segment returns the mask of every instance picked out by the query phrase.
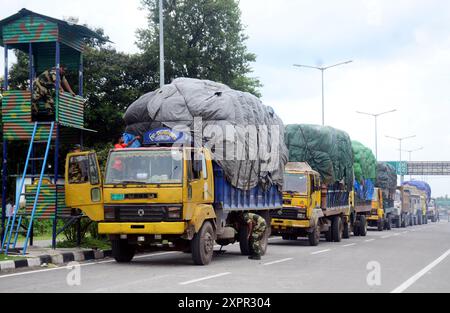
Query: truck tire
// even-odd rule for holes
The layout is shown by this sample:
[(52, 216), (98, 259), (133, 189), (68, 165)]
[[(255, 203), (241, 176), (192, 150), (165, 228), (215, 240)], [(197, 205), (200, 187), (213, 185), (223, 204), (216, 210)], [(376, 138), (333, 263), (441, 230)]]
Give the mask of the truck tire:
[(358, 236), (360, 236), (360, 221), (358, 217), (357, 217), (354, 223), (353, 228), (353, 235), (357, 237)]
[(379, 219), (377, 222), (377, 229), (380, 233), (381, 232), (384, 230), (384, 219)]
[[(251, 243), (248, 234), (248, 229), (247, 227), (243, 227), (239, 232), (239, 242), (241, 254), (244, 255), (248, 256), (253, 254), (253, 248), (251, 247)], [(269, 234), (270, 234), (270, 230), (266, 229), (265, 235), (263, 237), (261, 241), (261, 256), (265, 255), (265, 254), (267, 250)], [(285, 240), (292, 240), (293, 237), (288, 235), (284, 235), (282, 238)]]
[(117, 263), (126, 263), (130, 262), (133, 258), (135, 254), (135, 246), (133, 245), (128, 244), (128, 242), (129, 241), (125, 240), (116, 239), (111, 241), (112, 247), (112, 254)]
[(325, 239), (328, 242), (332, 242), (333, 240), (332, 227), (331, 225), (325, 233), (324, 231)]
[(422, 225), (422, 215), (418, 215), (417, 217), (417, 221), (418, 225)]
[(360, 236), (365, 237), (367, 236), (367, 221), (366, 216), (362, 215), (360, 218)]
[(428, 224), (428, 217), (426, 216), (424, 216), (423, 219), (425, 225)]
[(399, 228), (403, 225), (401, 220), (401, 216), (398, 216), (396, 220), (396, 224), (395, 222), (396, 228)]
[(195, 234), (193, 239), (191, 243), (192, 259), (196, 265), (206, 265), (210, 263), (213, 255), (214, 244), (215, 238), (215, 234), (214, 229), (210, 221), (206, 221), (202, 226), (199, 232)]
[(343, 227), (343, 239), (349, 239), (350, 237), (350, 224), (347, 220), (347, 222), (344, 222)]
[(316, 226), (312, 232), (308, 233), (308, 237), (309, 245), (312, 246), (318, 246), (320, 242), (320, 235), (321, 235), (320, 231), (320, 227), (318, 226)]
[(334, 216), (332, 219), (332, 238), (333, 242), (340, 242), (342, 241), (343, 233), (343, 222), (341, 217), (339, 216)]
[(389, 215), (386, 220), (385, 229), (389, 231), (392, 229), (392, 217)]

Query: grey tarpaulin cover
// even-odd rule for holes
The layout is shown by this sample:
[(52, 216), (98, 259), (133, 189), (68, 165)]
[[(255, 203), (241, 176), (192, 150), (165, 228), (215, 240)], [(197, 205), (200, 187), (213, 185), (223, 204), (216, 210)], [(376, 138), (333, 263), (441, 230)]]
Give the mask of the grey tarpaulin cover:
[(388, 190), (392, 194), (394, 194), (396, 190), (397, 184), (397, 177), (396, 170), (394, 167), (387, 163), (382, 162), (378, 162), (377, 168), (377, 172), (376, 187), (377, 187)]
[(343, 181), (348, 189), (352, 189), (354, 176), (353, 173), (353, 154), (352, 147), (349, 135), (342, 131), (329, 127), (325, 127), (314, 125), (287, 125), (285, 132), (285, 142), (289, 152), (289, 162), (306, 162), (315, 170), (320, 173), (323, 180), (326, 184), (333, 184), (339, 181)]
[[(268, 187), (272, 184), (282, 187), (284, 167), (287, 162), (287, 150), (284, 144), (284, 126), (280, 118), (276, 115), (271, 107), (266, 106), (256, 97), (251, 94), (234, 90), (223, 84), (210, 81), (186, 78), (175, 79), (172, 83), (141, 97), (130, 106), (124, 115), (124, 119), (127, 126), (126, 131), (138, 135), (162, 125), (174, 129), (178, 129), (183, 126), (189, 128), (191, 132), (198, 128), (193, 121), (201, 116), (202, 122), (201, 126), (203, 144), (211, 149), (214, 159), (224, 170), (226, 176), (232, 185), (238, 188), (247, 190), (259, 185)], [(253, 126), (256, 131), (254, 136), (248, 136), (247, 126)], [(238, 157), (226, 158), (232, 151), (242, 151)], [(222, 134), (213, 131), (214, 127), (221, 130)], [(244, 149), (237, 149), (235, 145), (239, 145)]]

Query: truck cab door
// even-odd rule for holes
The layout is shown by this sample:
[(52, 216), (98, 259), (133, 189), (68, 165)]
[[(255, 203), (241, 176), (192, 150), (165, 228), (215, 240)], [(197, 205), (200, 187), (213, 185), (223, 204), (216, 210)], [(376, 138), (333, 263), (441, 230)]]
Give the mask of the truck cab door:
[(71, 208), (76, 208), (82, 210), (92, 221), (102, 221), (104, 217), (102, 182), (99, 166), (96, 153), (91, 151), (92, 152), (87, 152), (71, 153), (67, 155), (65, 170), (65, 195), (66, 205)]

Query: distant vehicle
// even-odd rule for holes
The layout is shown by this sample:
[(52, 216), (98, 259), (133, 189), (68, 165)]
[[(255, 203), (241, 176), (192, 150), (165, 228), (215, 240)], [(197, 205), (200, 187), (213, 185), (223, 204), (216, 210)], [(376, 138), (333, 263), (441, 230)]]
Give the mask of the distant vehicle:
[(438, 221), (439, 219), (439, 211), (436, 205), (436, 201), (433, 197), (429, 202), (428, 207), (427, 216), (430, 221), (434, 223)]

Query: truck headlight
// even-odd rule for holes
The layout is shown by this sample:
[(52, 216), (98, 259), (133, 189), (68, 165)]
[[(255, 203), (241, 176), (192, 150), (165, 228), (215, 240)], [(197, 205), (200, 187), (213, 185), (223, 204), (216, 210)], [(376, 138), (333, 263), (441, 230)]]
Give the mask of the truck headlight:
[(115, 208), (113, 207), (105, 207), (104, 210), (104, 216), (105, 220), (114, 220), (116, 219)]
[(306, 213), (298, 213), (297, 216), (298, 219), (306, 219)]
[(181, 219), (181, 207), (168, 207), (167, 210), (168, 218), (171, 219)]

